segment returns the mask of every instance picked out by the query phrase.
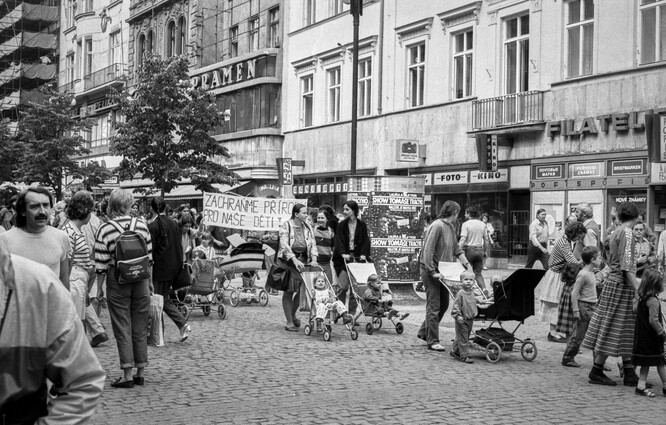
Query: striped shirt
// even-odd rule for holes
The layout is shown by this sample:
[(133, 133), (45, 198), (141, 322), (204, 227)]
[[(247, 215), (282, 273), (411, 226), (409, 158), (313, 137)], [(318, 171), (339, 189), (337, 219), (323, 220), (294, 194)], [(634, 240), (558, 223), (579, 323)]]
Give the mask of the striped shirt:
[(580, 264), (580, 261), (575, 258), (570, 241), (564, 234), (561, 237), (557, 239), (549, 258), (549, 268), (553, 271), (559, 273), (563, 271), (567, 263)]
[[(102, 274), (106, 273), (109, 267), (115, 265), (115, 249), (116, 241), (120, 234), (119, 230), (112, 223), (108, 222), (100, 226), (96, 235), (95, 244), (95, 264), (96, 272)], [(135, 231), (146, 239), (148, 255), (152, 256), (152, 245), (150, 233), (147, 225), (144, 219), (138, 218)], [(113, 221), (117, 223), (124, 229), (130, 224), (131, 218), (128, 214), (127, 216), (116, 217)]]
[(84, 234), (72, 221), (68, 219), (63, 226), (63, 230), (67, 233), (71, 245), (73, 249), (71, 257), (73, 267), (74, 266), (78, 266), (86, 270), (90, 270), (93, 265), (91, 259), (90, 250)]
[(318, 262), (322, 263), (326, 263), (331, 261), (333, 253), (334, 241), (334, 232), (328, 226), (325, 230), (317, 226), (313, 230), (318, 253)]

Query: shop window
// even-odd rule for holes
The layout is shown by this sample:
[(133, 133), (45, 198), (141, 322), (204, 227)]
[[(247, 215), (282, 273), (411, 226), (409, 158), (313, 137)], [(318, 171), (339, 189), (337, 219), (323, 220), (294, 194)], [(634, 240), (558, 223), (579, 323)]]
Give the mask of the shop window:
[(280, 46), (280, 36), (279, 13), (279, 7), (275, 7), (269, 11), (269, 19), (268, 42), (268, 47), (275, 48)]
[(666, 60), (666, 0), (640, 0), (640, 15), (641, 31), (640, 38), (641, 42), (640, 59), (640, 63), (643, 64)]
[(568, 57), (567, 58), (567, 77), (575, 77), (592, 74), (594, 19), (594, 4), (593, 0), (575, 0), (567, 3), (567, 22), (566, 26)]
[(359, 116), (369, 116), (372, 112), (372, 60), (369, 58), (359, 61), (358, 80), (358, 112)]
[(255, 17), (249, 21), (249, 51), (255, 51), (259, 49), (259, 18)]
[(504, 25), (505, 36), (504, 43), (504, 56), (506, 80), (505, 81), (506, 94), (528, 91), (529, 83), (529, 14), (505, 20)]
[(420, 106), (424, 104), (425, 84), (425, 61), (426, 47), (424, 42), (408, 47), (408, 77), (409, 81), (408, 104), (411, 107)]
[(340, 119), (340, 106), (341, 84), (340, 76), (341, 72), (340, 67), (338, 67), (327, 70), (328, 90), (328, 122), (338, 122)]
[(457, 34), (453, 36), (454, 46), (453, 62), (454, 88), (454, 98), (458, 99), (471, 96), (472, 92), (473, 40), (473, 31), (471, 29)]
[(238, 26), (233, 26), (235, 27), (230, 28), (229, 33), (229, 54), (232, 58), (238, 56)]
[(301, 123), (301, 127), (309, 127), (313, 125), (313, 75), (307, 75), (309, 76), (302, 77), (300, 82), (301, 84), (301, 114), (300, 119)]

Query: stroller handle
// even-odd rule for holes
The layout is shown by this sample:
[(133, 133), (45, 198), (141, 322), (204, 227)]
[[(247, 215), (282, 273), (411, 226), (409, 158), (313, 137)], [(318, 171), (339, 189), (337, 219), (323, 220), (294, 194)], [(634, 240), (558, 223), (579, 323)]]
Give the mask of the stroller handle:
[(370, 263), (370, 262), (367, 257), (364, 259), (362, 259), (359, 257), (350, 256), (348, 260), (347, 258), (345, 261), (345, 263), (355, 263), (353, 262), (362, 263)]

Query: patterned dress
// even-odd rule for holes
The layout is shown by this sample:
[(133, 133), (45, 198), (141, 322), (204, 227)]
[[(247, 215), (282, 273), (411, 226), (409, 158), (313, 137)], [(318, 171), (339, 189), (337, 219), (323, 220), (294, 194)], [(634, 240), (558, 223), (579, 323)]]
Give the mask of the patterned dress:
[(540, 321), (556, 325), (558, 321), (558, 308), (561, 299), (564, 282), (561, 281), (561, 273), (564, 269), (567, 263), (580, 263), (575, 257), (569, 240), (564, 234), (557, 239), (555, 243), (549, 259), (549, 268), (539, 285), (541, 285), (540, 300), (541, 302), (539, 316)]
[(636, 273), (635, 250), (635, 241), (632, 230), (620, 224), (609, 238), (609, 264), (611, 271), (602, 291), (599, 302), (594, 312), (583, 342), (583, 347), (604, 355), (628, 357), (632, 355), (634, 335), (635, 315), (632, 309), (632, 301), (635, 295), (635, 291), (631, 283), (624, 278), (624, 272)]

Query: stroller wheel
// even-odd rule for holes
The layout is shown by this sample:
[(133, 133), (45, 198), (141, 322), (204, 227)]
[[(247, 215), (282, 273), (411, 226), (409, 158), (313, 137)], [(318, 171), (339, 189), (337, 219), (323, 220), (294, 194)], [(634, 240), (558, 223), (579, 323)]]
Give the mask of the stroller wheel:
[(211, 309), (210, 305), (206, 305), (202, 306), (203, 315), (207, 316), (210, 315)]
[(304, 331), (305, 335), (311, 335), (312, 331), (312, 329), (310, 325), (309, 324), (304, 327)]
[(367, 323), (366, 326), (366, 332), (368, 335), (372, 335), (374, 331), (373, 325), (371, 323)]
[(350, 334), (352, 340), (357, 340), (358, 338), (358, 331), (357, 331), (354, 329), (352, 329), (351, 334), (351, 336)]
[(216, 293), (216, 298), (217, 300), (220, 304), (224, 303), (224, 291), (223, 289), (219, 289)]
[(497, 343), (493, 342), (490, 342), (486, 347), (486, 357), (488, 361), (492, 363), (496, 363), (500, 360), (502, 351), (500, 347)]
[(382, 321), (381, 317), (378, 317), (376, 316), (372, 318), (372, 325), (375, 331), (376, 330), (380, 330), (382, 326)]
[(323, 339), (326, 341), (330, 341), (331, 337), (331, 333), (327, 330), (326, 330), (323, 335)]
[(262, 306), (266, 306), (268, 303), (269, 299), (268, 294), (265, 290), (261, 290), (259, 293), (259, 304)]
[(220, 304), (218, 307), (218, 318), (219, 316), (220, 320), (224, 320), (226, 317), (226, 310), (224, 306), (225, 305)]
[(538, 353), (537, 347), (534, 342), (530, 340), (526, 340), (521, 346), (521, 354), (523, 358), (527, 361), (533, 361), (536, 357)]
[(234, 307), (238, 306), (239, 302), (239, 292), (235, 290), (231, 292), (230, 297), (230, 304)]
[(397, 333), (398, 334), (402, 334), (404, 331), (404, 326), (401, 322), (397, 323), (395, 328)]

